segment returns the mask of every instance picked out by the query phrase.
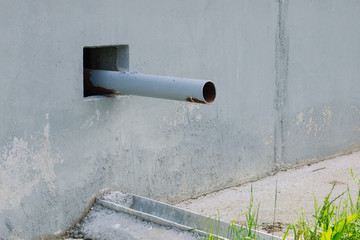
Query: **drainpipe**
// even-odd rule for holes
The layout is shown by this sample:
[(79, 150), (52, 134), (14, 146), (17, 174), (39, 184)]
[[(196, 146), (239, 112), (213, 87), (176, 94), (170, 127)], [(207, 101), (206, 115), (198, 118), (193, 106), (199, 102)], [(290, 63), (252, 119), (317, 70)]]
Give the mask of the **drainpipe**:
[(144, 74), (114, 71), (100, 70), (84, 69), (84, 96), (113, 94), (124, 95), (134, 95), (159, 98), (184, 101), (207, 104), (211, 103), (215, 100), (216, 92), (215, 86), (211, 81), (163, 76), (150, 75)]

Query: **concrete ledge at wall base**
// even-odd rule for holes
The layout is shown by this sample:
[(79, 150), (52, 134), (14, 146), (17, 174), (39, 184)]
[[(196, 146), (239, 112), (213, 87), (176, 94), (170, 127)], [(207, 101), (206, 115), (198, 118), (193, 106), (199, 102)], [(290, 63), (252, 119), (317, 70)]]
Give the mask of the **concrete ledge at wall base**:
[[(292, 169), (296, 169), (306, 165), (318, 163), (327, 160), (342, 156), (349, 155), (355, 152), (359, 152), (360, 150), (360, 144), (356, 144), (346, 149), (342, 150), (330, 155), (323, 156), (319, 156), (314, 158), (308, 159), (299, 160), (298, 159), (296, 163), (287, 163), (280, 166), (269, 175), (274, 175), (280, 171), (284, 171)], [(264, 178), (260, 176), (257, 180)], [(247, 181), (250, 182), (252, 181)]]

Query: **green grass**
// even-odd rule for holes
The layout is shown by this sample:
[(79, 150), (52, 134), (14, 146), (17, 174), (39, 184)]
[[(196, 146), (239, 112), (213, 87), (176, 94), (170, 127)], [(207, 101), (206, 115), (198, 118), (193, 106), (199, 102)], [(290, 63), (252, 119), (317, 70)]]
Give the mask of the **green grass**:
[[(251, 185), (250, 203), (246, 210), (242, 215), (244, 215), (246, 220), (245, 223), (239, 226), (235, 224), (235, 220), (231, 220), (230, 226), (227, 233), (223, 233), (222, 237), (224, 238), (227, 237), (227, 239), (234, 240), (255, 239), (258, 239), (258, 232), (256, 231), (258, 227), (259, 205), (255, 206), (254, 205), (253, 189)], [(213, 225), (213, 219), (209, 217), (210, 223), (210, 227), (209, 234), (206, 240), (216, 240), (220, 239), (219, 227), (220, 219), (219, 214), (212, 217), (215, 217), (215, 222)]]
[[(227, 239), (234, 240), (248, 240), (254, 239), (252, 240), (262, 239), (258, 231), (257, 230), (262, 226), (258, 224), (260, 203), (255, 206), (254, 203), (253, 188), (251, 184), (249, 205), (246, 209), (241, 215), (245, 217), (245, 222), (238, 226), (233, 219), (230, 223), (230, 226), (226, 235)], [(220, 223), (219, 213), (216, 215), (214, 215), (216, 221), (215, 224), (212, 221), (213, 219), (209, 218), (211, 222), (210, 225), (210, 229), (209, 234), (206, 240), (219, 240), (219, 232), (217, 228), (219, 221)], [(275, 219), (277, 204), (277, 181), (276, 183), (275, 193), (274, 208), (274, 212), (273, 221), (270, 226), (272, 226), (271, 229), (275, 230)], [(225, 238), (225, 234), (223, 234), (222, 237)], [(213, 226), (215, 225), (215, 230)]]
[[(360, 240), (360, 180), (356, 178), (351, 168), (351, 173), (353, 178), (358, 184), (358, 192), (356, 201), (353, 200), (349, 188), (344, 192), (334, 197), (331, 196), (335, 187), (335, 184), (330, 191), (325, 197), (321, 205), (314, 196), (314, 212), (309, 220), (305, 209), (301, 208), (298, 214), (298, 218), (294, 223), (289, 225), (282, 239), (285, 240), (291, 230), (293, 232), (295, 240)], [(244, 213), (246, 221), (240, 227), (236, 225), (234, 220), (231, 221), (227, 236), (231, 240), (258, 239), (259, 235), (256, 230), (261, 226), (258, 225), (259, 211), (259, 205), (254, 206), (253, 190), (251, 185), (250, 204)], [(211, 222), (210, 233), (206, 239), (209, 240), (219, 240), (218, 225)], [(273, 227), (275, 222), (277, 202), (277, 184), (276, 184), (274, 208)], [(217, 222), (221, 221), (217, 214)]]
[[(301, 209), (298, 215), (298, 218), (295, 223), (290, 225), (283, 239), (285, 239), (289, 231), (292, 230), (296, 240), (342, 240), (340, 239), (356, 240), (360, 239), (360, 187), (358, 190), (358, 194), (356, 202), (353, 201), (349, 188), (341, 194), (331, 199), (331, 195), (335, 187), (334, 184), (331, 190), (324, 199), (322, 205), (319, 206), (317, 199), (314, 196), (314, 202), (315, 210), (311, 219), (307, 219), (305, 209)], [(351, 169), (352, 178), (360, 185), (360, 181), (354, 175)], [(335, 204), (338, 199), (339, 203)]]

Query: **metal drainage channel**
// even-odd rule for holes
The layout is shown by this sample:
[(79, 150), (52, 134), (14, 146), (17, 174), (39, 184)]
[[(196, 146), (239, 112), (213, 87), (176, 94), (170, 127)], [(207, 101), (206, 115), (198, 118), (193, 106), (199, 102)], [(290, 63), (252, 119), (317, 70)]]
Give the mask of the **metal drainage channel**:
[[(135, 195), (127, 194), (128, 198), (132, 198), (130, 207), (115, 203), (109, 200), (101, 199), (101, 197), (96, 198), (96, 202), (106, 208), (119, 212), (139, 217), (143, 219), (160, 225), (177, 228), (186, 231), (192, 231), (204, 236), (209, 236), (208, 232), (211, 228), (211, 224), (216, 227), (217, 236), (213, 234), (214, 237), (219, 237), (217, 238), (227, 240), (230, 236), (230, 224), (225, 222), (187, 211), (158, 201)], [(257, 240), (280, 240), (281, 238), (262, 232), (256, 231), (258, 235)], [(238, 228), (242, 228), (240, 225), (234, 225)], [(247, 229), (243, 230), (247, 232)]]

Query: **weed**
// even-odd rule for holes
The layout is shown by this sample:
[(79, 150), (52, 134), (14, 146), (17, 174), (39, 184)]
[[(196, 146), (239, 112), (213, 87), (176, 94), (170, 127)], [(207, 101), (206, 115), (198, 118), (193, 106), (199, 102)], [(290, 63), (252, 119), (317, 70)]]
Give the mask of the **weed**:
[(256, 231), (258, 227), (258, 223), (259, 211), (260, 204), (257, 205), (256, 209), (252, 209), (254, 208), (254, 205), (253, 188), (251, 184), (251, 190), (249, 207), (247, 208), (247, 212), (243, 213), (245, 214), (246, 223), (245, 226), (241, 226), (247, 228), (247, 232), (246, 237), (256, 239), (257, 233)]
[[(356, 240), (360, 239), (360, 180), (356, 178), (351, 168), (351, 173), (353, 178), (359, 185), (359, 187), (356, 202), (353, 201), (349, 188), (344, 192), (331, 199), (331, 195), (335, 187), (335, 183), (332, 187), (330, 191), (325, 197), (322, 204), (320, 206), (314, 195), (314, 213), (311, 220), (308, 219), (305, 209), (301, 208), (298, 214), (298, 218), (294, 224), (289, 225), (282, 239), (285, 240), (290, 231), (293, 231), (295, 240)], [(253, 189), (251, 185), (250, 202), (246, 212), (243, 213), (247, 221), (239, 227), (236, 225), (234, 220), (232, 220), (227, 234), (223, 234), (222, 236), (232, 240), (249, 239), (257, 239), (258, 235), (257, 230), (258, 226), (259, 206), (254, 207)], [(216, 235), (213, 235), (213, 226), (211, 222), (211, 230), (207, 240), (214, 240), (223, 239), (218, 237), (219, 232), (216, 229)], [(277, 184), (276, 184), (273, 220), (272, 229), (275, 229), (275, 221), (277, 201)], [(218, 229), (219, 225), (217, 223), (216, 228)], [(340, 202), (336, 205), (335, 205), (336, 201)], [(347, 195), (347, 199), (343, 197)], [(217, 222), (220, 222), (219, 217)]]
[[(233, 240), (254, 239), (258, 239), (258, 234), (257, 230), (258, 226), (259, 204), (255, 208), (254, 204), (253, 189), (251, 184), (250, 202), (246, 211), (241, 215), (245, 215), (245, 220), (246, 218), (245, 224), (242, 224), (239, 226), (235, 224), (235, 220), (232, 220), (229, 227), (226, 232), (223, 233), (219, 231), (220, 227), (220, 219), (219, 214), (211, 216), (215, 218), (215, 224), (213, 224), (213, 218), (209, 218), (210, 222), (210, 232), (206, 240), (217, 240), (226, 238), (227, 239)], [(222, 234), (222, 237), (219, 236)]]
[(274, 234), (275, 226), (276, 209), (277, 203), (277, 195), (278, 189), (277, 191), (278, 186), (278, 182), (276, 181), (275, 195), (274, 208), (273, 221), (272, 230), (272, 234)]
[[(349, 188), (344, 192), (330, 200), (330, 197), (336, 185), (334, 185), (324, 199), (323, 203), (320, 207), (315, 197), (314, 200), (315, 211), (312, 217), (314, 221), (312, 222), (307, 219), (304, 208), (301, 209), (297, 220), (294, 224), (290, 225), (285, 234), (283, 239), (285, 239), (291, 228), (292, 228), (294, 232), (295, 240), (305, 239), (306, 240), (323, 240), (360, 239), (360, 187), (358, 191), (358, 195), (355, 205), (352, 199)], [(360, 180), (356, 179), (351, 168), (351, 173), (354, 180), (360, 184)], [(344, 193), (348, 193), (348, 198), (343, 200)], [(334, 204), (336, 200), (340, 201), (338, 205)]]

